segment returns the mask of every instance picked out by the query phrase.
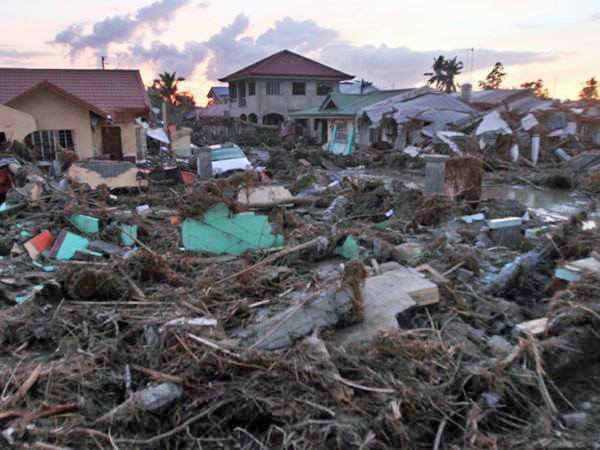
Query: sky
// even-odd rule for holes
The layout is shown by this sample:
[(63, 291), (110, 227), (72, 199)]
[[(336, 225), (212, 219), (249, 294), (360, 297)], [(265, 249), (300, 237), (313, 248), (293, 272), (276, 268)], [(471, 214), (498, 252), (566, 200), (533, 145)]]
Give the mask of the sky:
[(204, 0), (30, 0), (3, 4), (3, 25), (0, 29), (0, 67), (99, 68), (101, 55), (107, 58), (107, 69), (139, 69), (145, 82), (149, 85), (159, 72), (174, 71), (187, 79), (180, 86), (194, 94), (197, 104), (204, 105), (209, 86), (221, 84), (216, 80), (277, 51), (287, 49), (305, 55), (337, 69), (372, 82), (381, 89), (418, 87), (423, 85), (434, 58), (441, 54), (449, 58), (456, 56), (465, 65), (458, 83), (472, 82), (476, 87), (498, 60), (504, 64), (507, 74), (503, 87), (518, 87), (521, 83), (541, 78), (553, 97), (575, 99), (584, 81), (592, 77), (600, 78), (600, 0), (505, 0), (501, 2), (486, 0), (430, 0), (425, 7), (421, 0), (373, 0), (366, 2), (299, 0), (288, 2), (277, 0)]

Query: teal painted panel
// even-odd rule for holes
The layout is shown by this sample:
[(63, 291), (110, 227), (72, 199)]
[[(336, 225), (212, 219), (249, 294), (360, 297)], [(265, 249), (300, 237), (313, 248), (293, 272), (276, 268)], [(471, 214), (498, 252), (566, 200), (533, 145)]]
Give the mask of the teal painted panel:
[(133, 237), (137, 239), (138, 225), (131, 225), (123, 224), (119, 227), (121, 227), (121, 240), (124, 246), (132, 246), (135, 244), (135, 240), (131, 237)]
[(69, 220), (78, 230), (84, 233), (91, 234), (98, 233), (100, 230), (100, 219), (92, 216), (78, 214), (76, 215), (72, 215)]
[(85, 238), (70, 232), (67, 232), (64, 237), (56, 254), (55, 258), (59, 260), (68, 260), (72, 258), (77, 251), (81, 250), (86, 249), (89, 244), (89, 240)]
[(251, 211), (235, 215), (231, 214), (225, 203), (219, 203), (205, 213), (201, 221), (193, 219), (185, 219), (182, 224), (182, 237), (183, 245), (187, 250), (214, 253), (241, 254), (248, 250), (269, 248), (284, 245), (283, 236), (273, 234), (267, 216), (257, 215)]
[(348, 236), (342, 245), (337, 247), (334, 251), (334, 253), (343, 257), (350, 260), (359, 259), (359, 248), (357, 243), (352, 236)]

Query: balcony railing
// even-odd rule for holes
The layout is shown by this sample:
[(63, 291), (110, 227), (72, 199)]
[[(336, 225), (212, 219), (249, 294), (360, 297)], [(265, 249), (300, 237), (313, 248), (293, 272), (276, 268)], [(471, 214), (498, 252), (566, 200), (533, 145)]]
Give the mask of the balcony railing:
[(241, 97), (239, 100), (239, 107), (245, 107), (246, 105), (246, 99), (245, 97)]

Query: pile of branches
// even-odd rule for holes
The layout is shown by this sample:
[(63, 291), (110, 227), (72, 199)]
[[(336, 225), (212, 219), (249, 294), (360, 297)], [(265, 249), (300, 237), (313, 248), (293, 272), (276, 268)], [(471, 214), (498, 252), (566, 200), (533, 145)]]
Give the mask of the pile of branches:
[[(54, 305), (23, 305), (12, 311), (5, 310), (0, 320), (3, 326), (2, 359), (18, 359), (20, 363), (0, 367), (3, 394), (0, 400), (0, 425), (4, 438), (13, 445), (41, 445), (80, 448), (192, 448), (196, 447), (285, 448), (444, 448), (506, 448), (536, 430), (536, 424), (549, 407), (540, 391), (539, 379), (544, 377), (534, 341), (523, 340), (506, 359), (475, 366), (464, 358), (460, 344), (452, 345), (439, 329), (423, 329), (383, 334), (370, 343), (342, 350), (321, 340), (315, 333), (287, 350), (267, 352), (237, 347), (218, 327), (168, 326), (167, 322), (190, 311), (184, 302), (134, 302), (104, 306), (62, 302)], [(174, 397), (145, 410), (135, 400), (150, 387), (173, 386)], [(46, 347), (56, 349), (51, 360), (35, 356)]]

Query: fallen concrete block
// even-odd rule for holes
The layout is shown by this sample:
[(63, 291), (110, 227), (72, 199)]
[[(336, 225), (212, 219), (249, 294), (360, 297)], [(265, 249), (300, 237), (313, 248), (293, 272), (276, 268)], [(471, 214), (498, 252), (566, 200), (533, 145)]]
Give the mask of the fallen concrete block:
[(343, 290), (329, 290), (300, 299), (297, 303), (275, 316), (246, 328), (241, 334), (247, 345), (260, 349), (275, 349), (289, 347), (294, 339), (308, 335), (316, 328), (328, 327), (336, 324), (346, 315), (352, 311), (353, 305), (352, 297), (348, 291)]
[(130, 188), (147, 186), (147, 181), (138, 176), (144, 172), (134, 164), (126, 161), (83, 160), (74, 162), (69, 168), (66, 174), (67, 177), (78, 183), (87, 184), (93, 189), (104, 184), (110, 189), (121, 188)]
[(242, 189), (238, 194), (237, 201), (244, 204), (265, 204), (290, 199), (293, 197), (290, 191), (286, 188), (282, 186), (275, 186), (263, 186), (254, 188)]
[(530, 333), (535, 336), (536, 335), (542, 334), (545, 330), (548, 322), (548, 318), (544, 317), (544, 318), (535, 319), (517, 324), (515, 328), (518, 332), (525, 333)]
[(439, 302), (439, 291), (437, 285), (426, 279), (421, 277), (405, 268), (389, 271), (377, 276), (367, 278), (365, 285), (364, 298), (364, 320), (336, 333), (335, 340), (340, 344), (346, 344), (354, 342), (364, 342), (374, 337), (380, 332), (398, 329), (397, 315), (417, 305), (429, 305)]
[(379, 269), (381, 274), (392, 271), (404, 268), (401, 264), (395, 261), (390, 261), (379, 264)]

